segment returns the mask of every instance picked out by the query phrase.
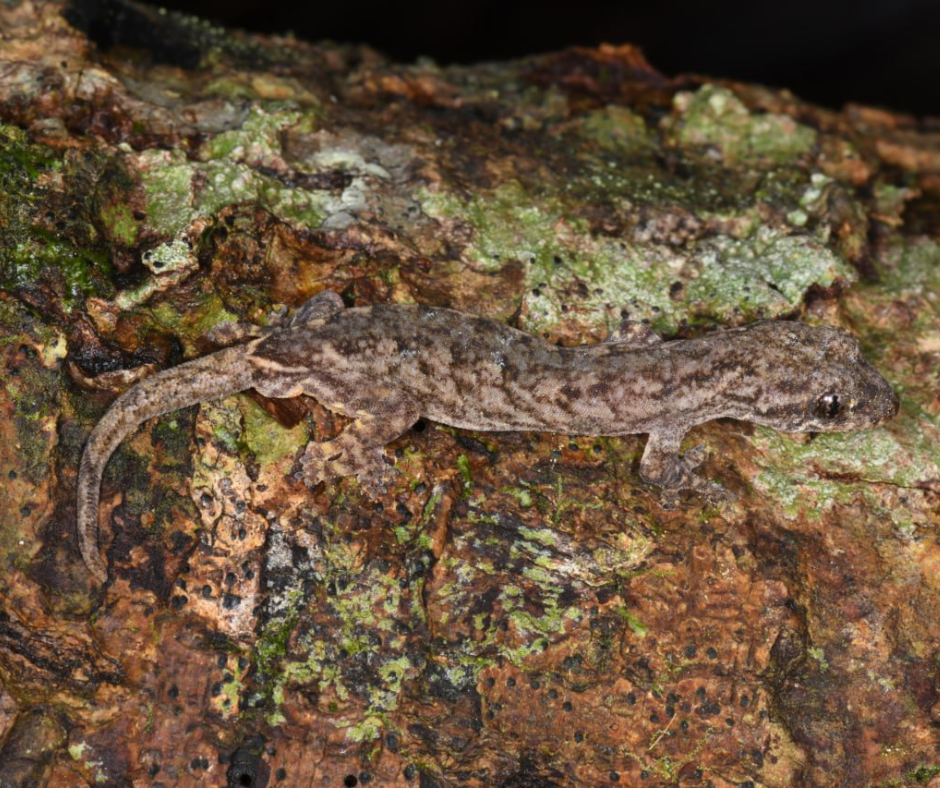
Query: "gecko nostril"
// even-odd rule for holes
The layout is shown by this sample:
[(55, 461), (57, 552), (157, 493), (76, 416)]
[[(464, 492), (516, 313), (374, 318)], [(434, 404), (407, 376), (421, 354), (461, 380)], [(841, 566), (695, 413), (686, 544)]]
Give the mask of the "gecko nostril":
[(899, 411), (900, 402), (898, 394), (892, 390), (889, 399), (887, 411), (887, 418), (890, 418), (896, 415)]

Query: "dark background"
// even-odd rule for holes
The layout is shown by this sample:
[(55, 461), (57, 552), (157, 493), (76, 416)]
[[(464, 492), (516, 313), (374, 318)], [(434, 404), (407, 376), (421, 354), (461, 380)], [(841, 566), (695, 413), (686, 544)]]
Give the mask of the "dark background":
[(603, 42), (637, 44), (654, 67), (668, 75), (691, 72), (789, 88), (801, 97), (836, 109), (851, 101), (940, 117), (940, 0), (684, 0), (647, 0), (643, 2), (578, 0), (480, 0), (471, 3), (458, 0), (391, 0), (381, 3), (358, 0), (189, 0), (170, 0), (160, 5), (205, 17), (228, 26), (266, 33), (291, 31), (301, 39), (368, 44), (389, 57), (406, 63), (427, 55), (442, 65), (515, 58), (577, 45), (593, 46)]

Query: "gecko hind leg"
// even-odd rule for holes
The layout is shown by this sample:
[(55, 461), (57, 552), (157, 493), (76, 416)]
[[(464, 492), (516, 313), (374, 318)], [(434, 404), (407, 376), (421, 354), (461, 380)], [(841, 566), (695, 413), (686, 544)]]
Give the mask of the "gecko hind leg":
[(309, 299), (296, 310), (289, 321), (289, 325), (296, 326), (313, 322), (319, 320), (323, 320), (344, 309), (344, 304), (340, 295), (333, 291), (324, 290)]
[(341, 296), (331, 290), (325, 290), (312, 297), (298, 308), (288, 319), (285, 306), (268, 314), (269, 327), (264, 327), (245, 322), (227, 321), (218, 324), (207, 332), (206, 338), (215, 345), (225, 347), (245, 342), (267, 335), (284, 326), (294, 327), (324, 320), (345, 308)]
[(386, 492), (398, 472), (385, 459), (384, 446), (409, 429), (421, 417), (418, 405), (403, 395), (393, 395), (371, 405), (366, 409), (357, 408), (358, 416), (336, 439), (320, 443), (310, 442), (297, 460), (301, 470), (299, 476), (312, 488), (319, 483), (348, 476), (356, 476), (363, 490), (374, 499)]

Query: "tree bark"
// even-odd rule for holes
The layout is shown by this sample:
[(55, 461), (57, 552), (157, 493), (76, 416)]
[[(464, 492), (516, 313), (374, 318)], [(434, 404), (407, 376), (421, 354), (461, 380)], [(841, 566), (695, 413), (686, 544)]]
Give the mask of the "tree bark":
[[(782, 91), (691, 76), (663, 77), (631, 46), (603, 46), (473, 67), (392, 64), (366, 48), (247, 36), (114, 0), (104, 3), (12, 2), (0, 6), (0, 346), (4, 384), (0, 389), (0, 783), (188, 785), (842, 785), (927, 783), (940, 771), (938, 614), (940, 270), (940, 139), (931, 123), (859, 106), (824, 111)], [(139, 375), (211, 351), (208, 330), (229, 319), (257, 324), (327, 288), (351, 304), (418, 302), (487, 315), (567, 345), (600, 341), (627, 315), (672, 338), (773, 316), (846, 326), (902, 396), (901, 416), (875, 431), (799, 438), (733, 422), (705, 424), (689, 437), (709, 449), (704, 469), (737, 496), (715, 507), (695, 498), (668, 512), (636, 473), (645, 438), (469, 433), (427, 423), (390, 446), (401, 476), (377, 506), (350, 479), (308, 491), (290, 473), (303, 444), (335, 435), (342, 421), (315, 403), (236, 396), (150, 421), (111, 458), (102, 489), (102, 535), (111, 581), (94, 584), (77, 551), (74, 483), (84, 440), (113, 397)]]

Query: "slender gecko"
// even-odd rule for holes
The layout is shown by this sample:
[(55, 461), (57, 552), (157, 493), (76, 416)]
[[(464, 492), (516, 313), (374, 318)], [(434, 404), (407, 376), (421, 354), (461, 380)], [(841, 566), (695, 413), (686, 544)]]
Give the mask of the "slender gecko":
[(672, 496), (685, 490), (711, 496), (723, 491), (694, 472), (705, 456), (701, 444), (680, 455), (680, 442), (693, 425), (728, 416), (789, 432), (846, 431), (873, 427), (897, 414), (898, 398), (886, 380), (861, 356), (857, 341), (844, 330), (785, 321), (765, 321), (692, 339), (663, 342), (644, 324), (626, 321), (604, 343), (572, 348), (559, 347), (492, 320), (445, 309), (399, 305), (344, 309), (340, 296), (327, 290), (307, 302), (290, 319), (268, 329), (240, 326), (229, 331), (245, 341), (146, 378), (116, 399), (89, 437), (79, 469), (77, 522), (82, 556), (91, 573), (104, 583), (108, 573), (98, 546), (99, 493), (104, 466), (120, 442), (145, 421), (166, 412), (249, 389), (274, 399), (307, 395), (353, 420), (335, 440), (308, 444), (299, 459), (304, 480), (312, 486), (325, 479), (355, 475), (368, 495), (381, 495), (394, 472), (385, 461), (383, 448), (422, 417), (458, 428), (481, 431), (536, 431), (586, 435), (650, 434), (638, 469), (642, 478)]

